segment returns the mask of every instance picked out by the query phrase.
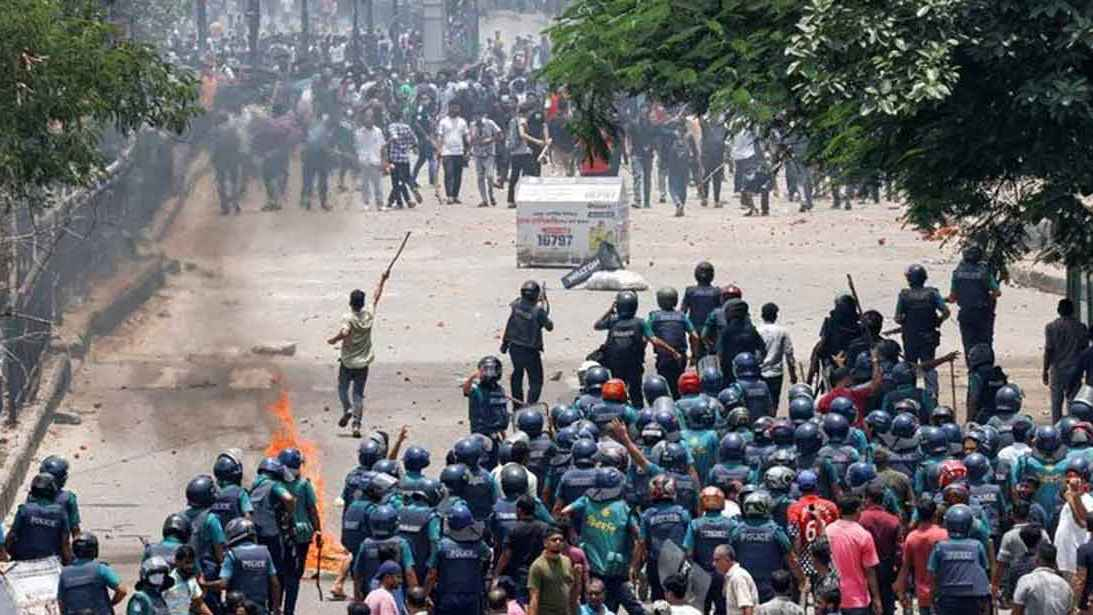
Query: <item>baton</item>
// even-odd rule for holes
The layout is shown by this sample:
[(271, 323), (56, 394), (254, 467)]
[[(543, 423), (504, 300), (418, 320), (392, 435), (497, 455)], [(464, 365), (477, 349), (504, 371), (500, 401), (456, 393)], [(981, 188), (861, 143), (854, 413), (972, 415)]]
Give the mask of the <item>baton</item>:
[(321, 586), (321, 570), (323, 541), (319, 541), (317, 544), (317, 555), (316, 570), (314, 576), (316, 589), (318, 594), (319, 602), (323, 602), (324, 600), (323, 592)]
[[(857, 313), (859, 320), (859, 325), (870, 348), (872, 348), (874, 340), (872, 335), (865, 323), (861, 322), (863, 314), (862, 308), (851, 274), (847, 273), (847, 278), (850, 291), (855, 301)], [(848, 358), (850, 361), (852, 358)]]
[(396, 253), (386, 269), (384, 274), (384, 278), (388, 278), (393, 267), (401, 255), (412, 232), (408, 230)]

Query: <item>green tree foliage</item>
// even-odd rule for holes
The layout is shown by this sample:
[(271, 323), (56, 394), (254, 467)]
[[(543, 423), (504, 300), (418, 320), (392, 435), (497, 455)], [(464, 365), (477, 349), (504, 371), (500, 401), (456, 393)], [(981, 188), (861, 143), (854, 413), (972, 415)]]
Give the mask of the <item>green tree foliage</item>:
[(1093, 3), (1062, 0), (746, 0), (717, 2), (578, 0), (552, 34), (558, 46), (546, 73), (554, 85), (570, 84), (588, 126), (610, 122), (611, 91), (648, 91), (664, 101), (690, 103), (695, 110), (729, 109), (766, 128), (779, 110), (811, 139), (811, 155), (829, 169), (884, 174), (908, 197), (907, 221), (924, 231), (951, 224), (962, 225), (965, 237), (986, 242), (997, 259), (1011, 259), (1028, 252), (1026, 228), (1046, 219), (1052, 221), (1055, 241), (1041, 256), (1070, 264), (1093, 263), (1093, 214), (1080, 198), (1093, 192)]
[(106, 164), (99, 147), (103, 131), (112, 127), (126, 134), (147, 125), (181, 134), (198, 112), (196, 78), (164, 61), (153, 48), (143, 43), (114, 41), (114, 28), (102, 20), (101, 3), (96, 0), (8, 0), (4, 19), (0, 21), (0, 55), (6, 68), (0, 71), (0, 192), (7, 208), (14, 204), (39, 204), (41, 189), (62, 186), (88, 186), (99, 179)]

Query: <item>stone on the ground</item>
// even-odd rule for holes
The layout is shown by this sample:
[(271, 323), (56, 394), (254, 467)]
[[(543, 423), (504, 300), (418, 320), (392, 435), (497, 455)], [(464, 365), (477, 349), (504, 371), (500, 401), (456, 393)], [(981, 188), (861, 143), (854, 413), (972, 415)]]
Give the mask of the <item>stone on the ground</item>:
[(619, 291), (624, 290), (643, 291), (649, 288), (648, 284), (641, 275), (635, 272), (626, 270), (617, 270), (615, 271), (600, 271), (595, 273), (584, 283), (583, 288), (587, 290), (608, 291)]
[(252, 354), (267, 355), (295, 356), (296, 348), (296, 343), (292, 342), (284, 342), (280, 343), (271, 343), (255, 345), (251, 349)]

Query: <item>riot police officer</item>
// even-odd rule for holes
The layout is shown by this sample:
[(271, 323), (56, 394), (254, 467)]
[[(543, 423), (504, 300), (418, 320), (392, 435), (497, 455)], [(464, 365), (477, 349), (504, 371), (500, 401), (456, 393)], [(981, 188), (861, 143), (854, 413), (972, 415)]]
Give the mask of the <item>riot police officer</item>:
[(749, 318), (748, 304), (741, 299), (733, 297), (729, 299), (719, 308), (710, 314), (702, 328), (703, 341), (710, 347), (719, 358), (720, 366), (726, 385), (734, 382), (738, 378), (733, 367), (735, 357), (742, 353), (753, 353), (757, 358), (757, 375), (758, 365), (766, 353), (766, 345), (758, 331)]
[(468, 507), (473, 513), (476, 522), (485, 522), (491, 514), (494, 504), (500, 496), (500, 491), (491, 473), (484, 469), (479, 464), (483, 453), (481, 443), (472, 437), (467, 437), (457, 442), (453, 450), (456, 462), (464, 465), (467, 469), (467, 482), (463, 496)]
[(69, 462), (59, 455), (50, 455), (41, 461), (39, 472), (49, 473), (54, 477), (58, 492), (57, 494), (56, 503), (62, 506), (68, 516), (69, 528), (73, 538), (80, 534), (80, 515), (76, 494), (65, 488), (69, 473)]
[(369, 515), (369, 536), (361, 542), (354, 565), (353, 574), (355, 592), (359, 600), (363, 600), (370, 590), (370, 584), (383, 562), (391, 559), (401, 568), (407, 587), (413, 588), (419, 584), (415, 572), (412, 548), (405, 538), (398, 534), (398, 512), (391, 506), (383, 504), (374, 508)]
[(421, 490), (428, 480), (421, 472), (431, 464), (429, 450), (419, 446), (411, 446), (403, 453), (402, 464), (405, 471), (399, 481), (398, 487), (404, 498), (408, 499), (410, 494)]
[(845, 417), (836, 413), (829, 413), (823, 417), (823, 432), (827, 439), (827, 443), (817, 452), (817, 458), (829, 461), (842, 488), (847, 488), (846, 480), (847, 471), (851, 465), (860, 461), (861, 457), (856, 448), (849, 443), (850, 424)]
[[(501, 354), (509, 353), (513, 365), (513, 370), (510, 381), (512, 396), (530, 405), (538, 402), (543, 384), (543, 369), (541, 355), (543, 348), (543, 330), (552, 331), (554, 326), (549, 316), (550, 306), (539, 284), (532, 280), (528, 280), (521, 286), (520, 297), (510, 305), (511, 310), (502, 339)], [(523, 388), (523, 376), (526, 371), (529, 379), (528, 397), (524, 399)]]
[(596, 456), (598, 452), (598, 448), (595, 442), (589, 439), (579, 439), (572, 445), (572, 467), (564, 472), (559, 480), (555, 496), (554, 515), (559, 515), (562, 509), (575, 502), (596, 485)]
[(999, 390), (1008, 383), (1008, 379), (1001, 367), (995, 364), (995, 356), (992, 347), (985, 343), (979, 343), (972, 347), (967, 354), (968, 372), (968, 386), (966, 402), (968, 420), (983, 424), (989, 421), (990, 417), (995, 414), (996, 397)]
[[(496, 445), (501, 441), (510, 420), (508, 396), (500, 382), (502, 371), (501, 361), (497, 357), (487, 356), (479, 361), (476, 373), (467, 378), (463, 385), (463, 393), (468, 398), (470, 433), (475, 434), (482, 434), (493, 440)], [(494, 457), (491, 461), (491, 467), (497, 462)]]
[(656, 347), (677, 359), (686, 359), (676, 349), (655, 335), (649, 322), (636, 317), (638, 306), (638, 296), (632, 291), (620, 291), (611, 307), (595, 324), (594, 331), (607, 331), (606, 340), (600, 350), (603, 356), (603, 364), (610, 372), (612, 376), (625, 381), (631, 405), (636, 408), (643, 407), (642, 380), (644, 365), (646, 342), (651, 343)]
[(998, 282), (986, 264), (982, 262), (983, 250), (978, 246), (969, 246), (963, 251), (962, 260), (953, 272), (950, 294), (947, 298), (947, 303), (955, 303), (959, 306), (958, 320), (964, 351), (970, 357), (970, 349), (977, 344), (984, 343), (993, 349), (993, 339), (996, 302), (1001, 295)]
[[(950, 312), (937, 288), (925, 286), (927, 271), (921, 264), (913, 264), (904, 272), (910, 288), (901, 290), (897, 302), (895, 320), (902, 328), (904, 358), (912, 363), (933, 360), (940, 341), (939, 326), (950, 317)], [(938, 394), (938, 377), (935, 369), (930, 369), (925, 373), (926, 387), (936, 400)]]
[(664, 598), (664, 591), (659, 577), (658, 562), (661, 549), (668, 540), (681, 547), (692, 519), (691, 512), (676, 502), (676, 487), (674, 479), (670, 475), (663, 474), (652, 478), (650, 482), (649, 493), (652, 504), (641, 515), (642, 534), (646, 536), (648, 552), (646, 559), (646, 574), (650, 587), (652, 600), (660, 600)]
[(746, 462), (746, 441), (737, 433), (728, 433), (721, 439), (718, 449), (718, 463), (711, 468), (707, 478), (707, 484), (720, 489), (722, 494), (729, 490), (731, 483), (736, 482), (743, 484), (750, 482), (754, 475), (754, 471)]
[[(694, 275), (697, 285), (686, 287), (681, 307), (681, 311), (685, 313), (691, 322), (703, 326), (709, 317), (721, 304), (721, 290), (712, 284), (714, 277), (714, 266), (708, 262), (704, 261), (695, 266)], [(695, 346), (694, 353), (697, 360), (709, 353), (706, 347), (700, 343)]]
[(162, 530), (162, 541), (145, 545), (142, 561), (152, 557), (158, 556), (167, 561), (173, 562), (178, 548), (189, 543), (191, 531), (188, 520), (180, 514), (174, 513), (165, 518)]
[(217, 591), (239, 591), (249, 600), (258, 605), (262, 613), (275, 612), (279, 611), (279, 599), (281, 591), (273, 559), (268, 549), (256, 543), (257, 535), (254, 523), (245, 518), (236, 518), (229, 522), (226, 531), (228, 550), (220, 570), (219, 579), (213, 586)]
[[(223, 528), (217, 516), (212, 513), (212, 507), (216, 500), (216, 486), (214, 477), (206, 475), (199, 475), (190, 481), (186, 488), (186, 497), (188, 508), (181, 513), (190, 523), (191, 531), (190, 545), (194, 548), (200, 570), (207, 581), (215, 581), (218, 576), (224, 553), (225, 538)], [(220, 606), (219, 594), (208, 591), (205, 595), (205, 604), (216, 613)]]
[(120, 577), (109, 565), (98, 561), (99, 547), (98, 540), (93, 534), (85, 532), (77, 536), (72, 543), (72, 549), (75, 559), (71, 564), (64, 567), (60, 574), (57, 599), (61, 614), (113, 615), (113, 606), (120, 604), (129, 591), (120, 583)]
[(127, 604), (127, 613), (132, 614), (150, 613), (154, 615), (165, 615), (169, 612), (163, 593), (173, 585), (173, 579), (170, 574), (171, 566), (167, 561), (157, 556), (148, 559), (141, 563), (138, 582), (135, 587), (136, 590)]
[(548, 434), (544, 432), (545, 418), (542, 413), (534, 409), (527, 408), (517, 412), (516, 427), (528, 437), (528, 452), (527, 469), (533, 473), (537, 479), (538, 493), (540, 497), (545, 486), (547, 475), (557, 448)]
[(288, 559), (294, 556), (293, 549), (296, 543), (291, 533), (293, 529), (293, 515), (296, 508), (295, 498), (284, 483), (286, 477), (284, 467), (276, 458), (270, 457), (260, 462), (250, 491), (254, 512), (251, 519), (255, 525), (257, 542), (269, 550), (283, 588), (285, 571), (289, 569)]
[[(679, 393), (676, 387), (678, 379), (686, 367), (686, 360), (689, 340), (691, 349), (698, 349), (699, 343), (693, 323), (685, 313), (676, 309), (678, 302), (678, 293), (675, 288), (665, 287), (656, 291), (656, 299), (659, 309), (650, 312), (648, 319), (653, 335), (662, 340), (676, 352), (671, 353), (658, 347), (654, 348), (656, 356), (656, 370), (667, 382), (673, 398), (679, 398)], [(650, 404), (654, 399), (646, 397)], [(678, 359), (682, 356), (683, 360)]]
[(788, 534), (771, 519), (772, 505), (770, 496), (764, 491), (756, 491), (746, 496), (742, 508), (743, 522), (736, 525), (731, 532), (729, 543), (736, 552), (737, 561), (750, 572), (757, 588), (760, 602), (767, 602), (775, 596), (771, 581), (771, 576), (774, 571), (781, 569), (788, 569), (800, 576), (798, 564)]
[(991, 595), (987, 572), (989, 565), (986, 551), (980, 542), (970, 537), (974, 520), (973, 510), (963, 503), (949, 507), (944, 516), (944, 524), (950, 538), (936, 543), (928, 563), (928, 568), (932, 572), (936, 591), (934, 595), (935, 608), (941, 613), (982, 613)]
[(776, 410), (773, 405), (773, 399), (768, 386), (761, 376), (761, 362), (758, 356), (751, 352), (741, 352), (732, 358), (732, 370), (735, 377), (735, 383), (741, 390), (744, 403), (748, 410), (751, 420), (755, 421), (762, 417), (773, 417)]
[(58, 490), (54, 478), (51, 474), (43, 472), (38, 474), (32, 479), (29, 496), (26, 502), (18, 507), (13, 522), (5, 540), (6, 551), (14, 561), (34, 560), (58, 555), (65, 564), (72, 560), (71, 540), (67, 515), (61, 506), (56, 503)]
[(704, 488), (700, 495), (701, 516), (692, 520), (682, 546), (693, 562), (711, 575), (711, 583), (705, 599), (703, 613), (709, 613), (711, 604), (714, 608), (714, 615), (725, 615), (725, 603), (723, 587), (724, 576), (715, 573), (713, 561), (714, 549), (721, 544), (727, 544), (730, 538), (730, 534), (735, 522), (724, 515), (725, 498), (722, 490), (715, 486)]
[(444, 535), (438, 542), (429, 562), (429, 571), (426, 586), (427, 593), (436, 594), (434, 615), (479, 615), (482, 611), (482, 598), (485, 588), (485, 574), (492, 559), (491, 550), (486, 544), (471, 512), (465, 505), (455, 505), (449, 513), (444, 526)]
[(322, 542), (321, 523), (317, 508), (317, 496), (310, 480), (302, 475), (302, 467), (305, 462), (303, 455), (297, 448), (286, 448), (278, 453), (278, 459), (285, 469), (286, 479), (285, 485), (295, 498), (294, 527), (291, 537), (294, 541), (294, 550), (295, 558), (285, 558), (283, 579), (284, 599), (284, 615), (294, 615), (300, 581), (303, 575), (310, 546), (313, 542), (321, 547)]
[(594, 405), (588, 415), (588, 420), (592, 422), (602, 436), (606, 435), (608, 425), (615, 419), (621, 420), (629, 426), (635, 424), (637, 417), (637, 410), (626, 403), (627, 397), (626, 385), (621, 379), (613, 378), (602, 386), (602, 401)]
[(439, 482), (429, 478), (421, 488), (409, 493), (406, 504), (398, 512), (398, 533), (410, 546), (414, 562), (414, 573), (419, 580), (427, 577), (427, 563), (432, 551), (432, 538), (429, 534), (437, 515), (433, 498), (439, 500), (440, 492)]
[(212, 507), (213, 514), (217, 516), (224, 527), (232, 520), (238, 518), (250, 518), (253, 508), (249, 495), (242, 486), (243, 470), (241, 451), (231, 450), (219, 454), (214, 464), (213, 473), (217, 481), (218, 490), (216, 500)]

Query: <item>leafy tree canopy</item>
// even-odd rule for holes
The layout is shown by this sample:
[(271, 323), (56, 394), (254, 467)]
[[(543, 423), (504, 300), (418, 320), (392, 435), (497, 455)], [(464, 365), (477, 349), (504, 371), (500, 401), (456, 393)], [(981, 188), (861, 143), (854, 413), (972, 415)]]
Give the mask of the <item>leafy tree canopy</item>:
[(669, 103), (688, 103), (694, 110), (729, 110), (762, 129), (791, 126), (809, 136), (811, 156), (830, 170), (886, 174), (908, 198), (907, 220), (922, 231), (959, 223), (969, 239), (985, 243), (1000, 262), (1028, 253), (1027, 228), (1046, 219), (1052, 221), (1055, 241), (1041, 256), (1075, 266), (1093, 262), (1093, 214), (1082, 201), (1093, 189), (1093, 3), (1062, 0), (726, 0), (722, 1), (620, 0), (577, 0), (552, 31), (556, 53), (545, 74), (554, 85), (569, 85), (582, 116), (580, 129), (589, 134), (613, 121), (612, 105), (618, 92), (644, 92)]
[(90, 185), (100, 178), (106, 163), (98, 147), (104, 130), (114, 128), (126, 134), (145, 125), (181, 133), (198, 112), (196, 78), (164, 61), (151, 46), (135, 41), (114, 41), (115, 28), (102, 20), (102, 3), (95, 0), (9, 0), (4, 20), (0, 20), (0, 54), (7, 68), (0, 71), (0, 194), (8, 203), (37, 203), (41, 188)]

